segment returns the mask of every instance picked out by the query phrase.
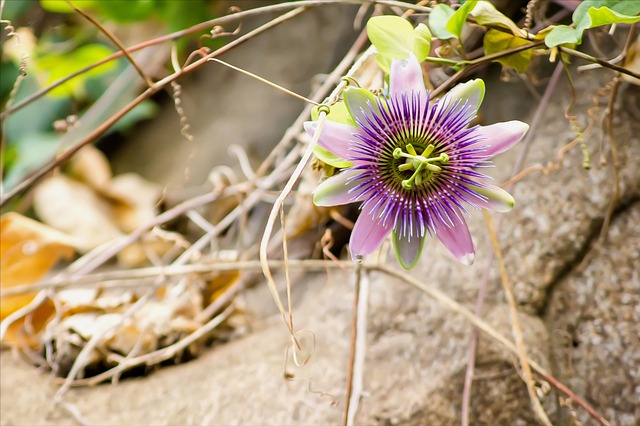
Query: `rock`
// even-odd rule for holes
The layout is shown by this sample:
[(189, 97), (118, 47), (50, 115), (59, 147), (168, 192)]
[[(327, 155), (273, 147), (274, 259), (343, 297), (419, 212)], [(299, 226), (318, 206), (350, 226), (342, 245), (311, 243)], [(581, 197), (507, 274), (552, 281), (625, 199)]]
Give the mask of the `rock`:
[[(181, 123), (172, 100), (166, 102), (156, 118), (144, 125), (114, 154), (112, 164), (116, 174), (135, 170), (149, 180), (172, 188), (202, 185), (214, 166), (227, 165), (238, 169), (236, 158), (227, 151), (231, 144), (240, 146), (249, 152), (249, 158), (263, 159), (268, 154), (304, 107), (304, 103), (265, 84), (220, 64), (211, 62), (179, 82), (182, 87), (181, 103), (193, 140), (189, 141), (181, 135)], [(251, 72), (304, 96), (308, 96), (319, 75), (330, 72), (350, 47), (356, 34), (353, 30), (353, 17), (358, 7), (353, 6), (337, 5), (310, 9), (301, 15), (249, 40), (219, 57), (223, 61)], [(243, 20), (242, 28), (254, 28), (277, 15), (270, 14)], [(249, 10), (252, 5), (248, 2), (241, 7)], [(264, 6), (266, 2), (255, 2), (254, 6)], [(227, 30), (235, 29), (234, 24), (228, 24)]]
[[(640, 335), (638, 326), (640, 322), (640, 277), (638, 269), (640, 262), (640, 202), (636, 201), (615, 217), (604, 244), (594, 243), (589, 254), (589, 262), (581, 263), (564, 279), (555, 285), (549, 299), (544, 319), (551, 331), (553, 360), (559, 379), (600, 408), (602, 413), (614, 425), (636, 425), (640, 416)], [(586, 423), (588, 419), (582, 411), (576, 410), (577, 418)]]

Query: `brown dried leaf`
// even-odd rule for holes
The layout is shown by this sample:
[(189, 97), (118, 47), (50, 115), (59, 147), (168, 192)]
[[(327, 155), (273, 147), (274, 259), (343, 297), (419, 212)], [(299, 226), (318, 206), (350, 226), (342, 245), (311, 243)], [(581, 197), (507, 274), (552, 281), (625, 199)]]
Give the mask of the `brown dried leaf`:
[(105, 155), (99, 150), (92, 145), (88, 145), (78, 151), (70, 161), (67, 171), (70, 176), (96, 190), (104, 189), (109, 183), (112, 177), (111, 169), (108, 161)]
[[(70, 237), (36, 221), (25, 217), (17, 213), (12, 212), (4, 215), (0, 218), (0, 288), (6, 289), (21, 285), (32, 283), (38, 280), (61, 259), (68, 259), (72, 257), (75, 251), (74, 242)], [(11, 324), (3, 338), (3, 342), (23, 346), (28, 345), (33, 346), (37, 341), (37, 335), (48, 321), (54, 310), (52, 302), (47, 302), (29, 314), (26, 323), (24, 318)], [(36, 292), (28, 293), (0, 298), (0, 319), (4, 320), (7, 316), (29, 304), (33, 299)], [(24, 332), (25, 326), (29, 332)]]
[[(62, 258), (69, 259), (75, 252), (74, 243), (71, 238), (45, 225), (14, 212), (3, 215), (0, 219), (0, 287), (4, 289), (35, 282), (39, 279), (56, 263)], [(4, 297), (0, 306), (0, 317), (3, 318), (29, 303), (33, 299), (34, 293)]]
[(125, 232), (131, 232), (141, 225), (150, 221), (158, 214), (157, 204), (161, 194), (161, 187), (146, 180), (137, 174), (133, 173), (126, 173), (115, 177), (103, 188), (102, 193), (116, 202), (114, 206), (114, 218), (119, 228)]
[(41, 183), (34, 191), (34, 209), (43, 222), (57, 229), (72, 235), (78, 241), (81, 251), (87, 251), (122, 234), (115, 224), (112, 215), (111, 206), (97, 195), (92, 189), (85, 185), (62, 175), (58, 175), (50, 178)]

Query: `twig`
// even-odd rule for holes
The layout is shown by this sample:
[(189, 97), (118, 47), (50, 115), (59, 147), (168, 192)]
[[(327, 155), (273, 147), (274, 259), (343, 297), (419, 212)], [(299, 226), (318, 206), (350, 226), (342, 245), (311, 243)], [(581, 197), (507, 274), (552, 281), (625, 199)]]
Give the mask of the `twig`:
[[(0, 297), (6, 297), (33, 292), (39, 290), (58, 290), (90, 286), (95, 286), (101, 288), (120, 288), (139, 287), (143, 284), (139, 280), (151, 278), (161, 275), (167, 277), (178, 276), (190, 274), (208, 274), (217, 272), (240, 271), (261, 271), (261, 264), (257, 259), (247, 261), (223, 261), (209, 264), (205, 263), (197, 264), (161, 266), (105, 272), (81, 276), (65, 276), (32, 284), (17, 286), (0, 290)], [(327, 268), (334, 269), (338, 268), (345, 269), (353, 269), (353, 264), (349, 262), (336, 263), (330, 260), (290, 259), (287, 264), (288, 268), (306, 270), (323, 270)], [(285, 268), (285, 262), (281, 260), (269, 260), (269, 267), (275, 269)], [(117, 281), (132, 281), (126, 285)]]
[(604, 67), (611, 69), (620, 73), (625, 74), (640, 80), (640, 74), (628, 69), (614, 64), (605, 60), (600, 59), (576, 50), (560, 46), (558, 46), (560, 51), (587, 61), (598, 64)]
[(355, 418), (362, 393), (363, 379), (366, 350), (367, 317), (369, 286), (368, 275), (362, 271), (362, 266), (359, 262), (355, 269), (354, 307), (352, 319), (352, 337), (350, 351), (346, 385), (347, 389), (345, 400), (346, 400), (343, 424), (346, 426), (353, 426), (355, 423)]
[(119, 48), (122, 53), (129, 61), (148, 86), (149, 87), (153, 87), (153, 82), (127, 50), (126, 48), (115, 35), (90, 15), (76, 6), (69, 0), (64, 0), (72, 9), (90, 22), (95, 26), (111, 41)]
[(620, 74), (614, 78), (613, 85), (607, 109), (607, 130), (605, 134), (609, 141), (612, 163), (614, 177), (613, 182), (613, 194), (603, 221), (599, 238), (600, 243), (604, 243), (606, 238), (611, 220), (615, 211), (615, 208), (619, 198), (620, 192), (619, 159), (616, 142), (614, 136), (613, 115), (620, 81)]
[(491, 216), (483, 209), (484, 218), (487, 224), (490, 237), (500, 269), (501, 280), (506, 298), (510, 309), (513, 336), (515, 340), (517, 351), (524, 377), (525, 382), (533, 409), (539, 421), (546, 426), (551, 426), (551, 423), (536, 394), (535, 385), (527, 355), (517, 310), (516, 302), (512, 292), (511, 287), (501, 251)]
[[(350, 49), (338, 65), (327, 78), (316, 92), (311, 99), (317, 102), (321, 102), (327, 95), (332, 88), (339, 82), (341, 78), (352, 64), (362, 47), (368, 40), (366, 31), (362, 31)], [(285, 149), (302, 128), (303, 122), (308, 120), (312, 106), (307, 104), (303, 110), (282, 138), (260, 166), (256, 172), (257, 177), (263, 176), (279, 154)]]
[[(471, 394), (472, 386), (474, 378), (475, 364), (479, 334), (477, 329), (473, 328), (469, 344), (469, 349), (462, 396), (461, 420), (462, 426), (469, 426)], [(491, 267), (493, 263), (494, 257), (490, 256), (478, 289), (478, 294), (474, 311), (475, 315), (481, 318), (483, 310), (485, 297), (488, 291), (488, 285)]]
[[(493, 339), (501, 344), (511, 352), (517, 356), (518, 350), (515, 345), (486, 322), (439, 290), (431, 287), (416, 279), (412, 276), (404, 272), (389, 267), (384, 265), (374, 264), (376, 265), (365, 265), (366, 268), (373, 271), (378, 271), (395, 278), (416, 288), (423, 292), (436, 301), (442, 307), (450, 311), (461, 315), (467, 319), (470, 323)], [(533, 360), (529, 360), (529, 365), (537, 372), (564, 394), (568, 396), (581, 407), (590, 414), (590, 416), (604, 426), (610, 426), (610, 423), (583, 399), (578, 396), (561, 383), (549, 373), (539, 364)]]
[[(263, 273), (267, 279), (267, 283), (270, 291), (275, 302), (288, 328), (285, 312), (279, 297), (275, 283), (268, 264), (268, 248), (277, 215), (283, 205), (285, 198), (289, 195), (305, 167), (312, 155), (314, 147), (321, 133), (326, 117), (327, 112), (322, 110), (319, 115), (318, 125), (311, 142), (307, 147), (298, 164), (285, 186), (279, 195), (272, 208), (260, 243), (260, 260), (263, 265)], [(359, 69), (367, 58), (373, 53), (374, 49), (370, 48), (353, 64), (346, 77), (352, 76), (355, 71)], [(332, 103), (347, 83), (344, 79), (335, 89), (330, 96), (329, 103)], [(294, 338), (294, 330), (289, 328), (290, 335)]]
[[(607, 135), (609, 141), (611, 153), (611, 157), (614, 176), (614, 192), (608, 209), (604, 219), (599, 238), (600, 242), (603, 243), (607, 234), (611, 219), (613, 216), (617, 202), (619, 198), (620, 187), (619, 178), (619, 160), (616, 142), (615, 143), (614, 132), (613, 118), (620, 80), (621, 75), (617, 75), (614, 80), (607, 108), (607, 132), (602, 131)], [(635, 35), (636, 25), (632, 25), (630, 29), (623, 49), (620, 56), (625, 57), (635, 40)]]
[(150, 300), (154, 293), (153, 289), (148, 289), (143, 296), (134, 303), (121, 317), (118, 322), (98, 333), (94, 334), (82, 348), (78, 354), (71, 368), (62, 385), (57, 391), (54, 397), (54, 403), (60, 403), (63, 399), (63, 395), (67, 392), (71, 385), (78, 375), (87, 365), (90, 359), (91, 354), (98, 344), (102, 342), (106, 334), (112, 333), (119, 329), (129, 319)]
[(470, 72), (475, 68), (479, 66), (503, 57), (516, 53), (538, 47), (544, 45), (544, 41), (537, 41), (529, 44), (498, 52), (472, 60), (464, 61), (460, 61), (459, 64), (465, 66), (458, 71), (431, 92), (431, 97), (436, 97), (446, 90), (459, 80), (466, 74)]
[(150, 365), (157, 364), (173, 357), (189, 346), (207, 335), (229, 317), (229, 315), (235, 310), (235, 305), (229, 305), (225, 310), (202, 326), (184, 338), (173, 344), (164, 348), (135, 357), (129, 358), (124, 357), (120, 359), (118, 366), (92, 377), (85, 379), (77, 379), (70, 383), (70, 386), (88, 386), (95, 385), (109, 379), (120, 372), (142, 364)]
[(211, 58), (207, 61), (215, 62), (219, 63), (234, 70), (251, 77), (278, 90), (283, 92), (295, 98), (314, 105), (319, 105), (318, 103), (294, 92), (268, 80), (253, 73), (243, 69), (230, 64), (226, 62), (216, 58)]
[(82, 414), (78, 408), (73, 404), (67, 401), (61, 400), (56, 403), (74, 418), (75, 421), (82, 426), (90, 426), (91, 424)]

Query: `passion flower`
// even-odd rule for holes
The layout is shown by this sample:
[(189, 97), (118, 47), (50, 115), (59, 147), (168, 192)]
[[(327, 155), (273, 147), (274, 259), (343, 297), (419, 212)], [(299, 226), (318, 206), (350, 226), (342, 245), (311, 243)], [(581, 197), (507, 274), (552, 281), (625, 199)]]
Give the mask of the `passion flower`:
[[(478, 79), (457, 86), (441, 98), (433, 101), (425, 88), (420, 66), (416, 58), (412, 54), (406, 59), (391, 62), (388, 96), (376, 96), (366, 90), (351, 87), (344, 91), (344, 99), (353, 125), (326, 120), (317, 144), (351, 165), (318, 185), (314, 193), (314, 203), (322, 207), (360, 202), (360, 212), (350, 239), (350, 249), (353, 257), (357, 259), (376, 250), (390, 233), (398, 260), (405, 269), (413, 268), (420, 257), (427, 234), (437, 237), (456, 258), (466, 264), (473, 263), (474, 245), (464, 217), (470, 207), (506, 212), (514, 206), (514, 198), (504, 190), (490, 183), (491, 179), (479, 170), (491, 166), (490, 158), (513, 147), (528, 131), (528, 125), (519, 121), (504, 122), (486, 126), (470, 126), (484, 97), (484, 82)], [(313, 136), (317, 127), (316, 122), (306, 122), (305, 129)]]

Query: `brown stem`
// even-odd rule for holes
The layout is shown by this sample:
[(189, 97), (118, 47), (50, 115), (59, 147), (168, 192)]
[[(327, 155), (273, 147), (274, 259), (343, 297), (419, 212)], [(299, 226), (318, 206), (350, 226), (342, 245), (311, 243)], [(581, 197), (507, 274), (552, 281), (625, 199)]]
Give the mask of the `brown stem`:
[(436, 97), (451, 86), (474, 68), (484, 64), (509, 55), (544, 45), (544, 41), (538, 41), (525, 45), (506, 50), (472, 60), (461, 63), (465, 66), (448, 79), (446, 81), (431, 92), (431, 97)]
[(604, 67), (611, 69), (620, 73), (625, 74), (640, 80), (640, 74), (633, 71), (617, 65), (611, 63), (605, 60), (600, 59), (576, 50), (567, 48), (566, 47), (558, 46), (560, 51), (587, 61), (598, 64)]

